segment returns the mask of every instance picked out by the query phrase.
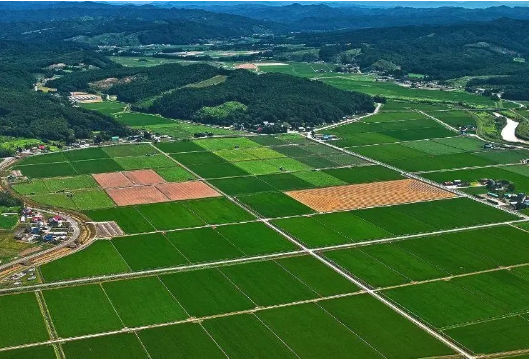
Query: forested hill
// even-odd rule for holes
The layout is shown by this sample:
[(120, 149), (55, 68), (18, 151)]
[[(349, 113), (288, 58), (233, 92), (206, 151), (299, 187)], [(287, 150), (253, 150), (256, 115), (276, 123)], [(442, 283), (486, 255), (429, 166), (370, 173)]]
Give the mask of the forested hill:
[[(320, 48), (319, 56), (321, 60), (335, 62), (349, 61), (360, 65), (363, 69), (401, 70), (406, 73), (410, 72), (429, 75), (438, 79), (446, 79), (470, 75), (511, 74), (524, 69), (527, 64), (513, 61), (517, 58), (529, 58), (529, 21), (523, 20), (501, 19), (485, 23), (472, 23), (448, 26), (435, 26), (429, 25), (397, 27), (321, 33), (308, 33), (295, 35), (293, 42), (309, 44)], [(351, 57), (351, 50), (357, 51)], [(345, 57), (346, 52), (350, 55)]]
[(86, 66), (110, 67), (115, 66), (112, 62), (83, 45), (71, 43), (62, 43), (50, 44), (44, 48), (41, 44), (23, 43), (0, 40), (0, 135), (43, 139), (48, 140), (72, 141), (78, 138), (88, 138), (92, 136), (92, 131), (103, 131), (109, 134), (124, 135), (129, 131), (112, 118), (101, 114), (70, 106), (66, 99), (50, 94), (33, 92), (33, 85), (36, 81), (35, 73), (47, 74), (47, 66), (57, 63), (63, 63), (67, 65), (76, 66), (82, 63)]
[(148, 110), (165, 116), (221, 125), (242, 124), (249, 126), (270, 123), (280, 124), (287, 123), (294, 127), (305, 126), (312, 126), (324, 123), (338, 122), (343, 116), (374, 110), (373, 99), (368, 95), (340, 90), (320, 82), (281, 74), (265, 74), (259, 75), (243, 70), (238, 70), (231, 73), (225, 82), (214, 86), (199, 88), (183, 88), (165, 95), (155, 101)]
[[(225, 70), (205, 64), (193, 64), (189, 65), (171, 64), (160, 65), (160, 66), (141, 68), (121, 68), (105, 69), (82, 72), (77, 72), (48, 82), (49, 86), (57, 88), (59, 92), (81, 91), (79, 90), (87, 91), (91, 89), (102, 90), (112, 95), (117, 95), (119, 100), (130, 103), (136, 102), (154, 96), (159, 95), (166, 91), (176, 89), (185, 85), (206, 80), (214, 76), (227, 73), (227, 70)], [(110, 78), (115, 80), (115, 82), (107, 84), (103, 81)]]
[(118, 96), (119, 100), (133, 104), (133, 109), (161, 114), (168, 117), (226, 126), (237, 124), (253, 127), (266, 123), (282, 124), (287, 123), (295, 127), (308, 126), (339, 121), (344, 116), (362, 112), (368, 112), (374, 109), (373, 100), (370, 96), (354, 92), (340, 90), (320, 82), (281, 74), (257, 74), (244, 70), (228, 70), (204, 64), (181, 65), (177, 64), (167, 64), (149, 68), (125, 68), (79, 72), (73, 73), (48, 83), (62, 92), (94, 89)]
[(0, 23), (9, 24), (3, 27), (1, 36), (6, 39), (40, 41), (72, 40), (97, 45), (183, 44), (195, 43), (201, 40), (212, 39), (227, 39), (233, 37), (250, 36), (256, 33), (270, 33), (288, 30), (283, 25), (256, 20), (241, 16), (209, 12), (204, 10), (180, 9), (173, 8), (167, 9), (146, 5), (141, 6), (127, 5), (112, 5), (100, 3), (73, 3), (69, 2), (46, 8), (19, 8), (7, 10), (1, 8), (8, 6), (0, 4)]

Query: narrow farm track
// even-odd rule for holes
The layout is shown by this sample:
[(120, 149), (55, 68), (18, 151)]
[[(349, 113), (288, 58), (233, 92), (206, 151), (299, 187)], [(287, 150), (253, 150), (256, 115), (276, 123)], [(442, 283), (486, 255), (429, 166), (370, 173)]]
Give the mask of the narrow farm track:
[(464, 170), (471, 170), (482, 169), (499, 167), (516, 166), (521, 164), (519, 163), (509, 163), (505, 164), (495, 164), (480, 166), (471, 166), (455, 168), (443, 169), (436, 170), (420, 171), (412, 172), (417, 175), (422, 174), (437, 173), (446, 172), (450, 172)]
[[(246, 263), (256, 261), (263, 261), (295, 256), (307, 255), (317, 260), (358, 287), (360, 291), (330, 296), (321, 296), (317, 298), (269, 306), (260, 307), (248, 297), (257, 306), (251, 309), (202, 317), (193, 317), (168, 323), (149, 325), (69, 338), (58, 338), (56, 334), (51, 335), (48, 341), (4, 348), (0, 348), (0, 352), (15, 349), (32, 347), (45, 344), (52, 344), (60, 349), (59, 343), (106, 336), (122, 333), (134, 333), (137, 337), (137, 331), (185, 323), (201, 323), (206, 320), (243, 314), (254, 314), (261, 311), (310, 303), (317, 303), (327, 300), (363, 294), (367, 294), (449, 347), (457, 353), (459, 357), (473, 358), (473, 354), (458, 343), (443, 334), (444, 328), (437, 329), (413, 313), (409, 312), (385, 296), (382, 291), (398, 288), (440, 281), (521, 267), (529, 266), (527, 263), (495, 268), (481, 271), (407, 283), (390, 287), (374, 288), (322, 255), (326, 251), (402, 241), (408, 239), (506, 225), (511, 225), (529, 219), (529, 217), (505, 208), (500, 209), (511, 214), (516, 214), (520, 219), (503, 222), (443, 230), (433, 232), (398, 236), (316, 248), (310, 248), (284, 230), (276, 226), (273, 221), (282, 219), (302, 216), (288, 216), (276, 218), (266, 218), (239, 201), (236, 197), (228, 195), (166, 153), (150, 144), (154, 149), (194, 175), (198, 180), (216, 190), (230, 201), (254, 216), (256, 220), (216, 225), (214, 227), (245, 223), (257, 222), (262, 223), (295, 245), (300, 250), (227, 260), (126, 273), (69, 280), (50, 283), (45, 283), (19, 288), (0, 289), (0, 294), (24, 291), (35, 291), (37, 297), (42, 297), (41, 290), (49, 288), (75, 286), (80, 284), (95, 283), (173, 273), (184, 271)], [(307, 134), (308, 139), (364, 160), (373, 165), (378, 165), (395, 171), (406, 177), (434, 187), (460, 197), (465, 197), (495, 208), (497, 207), (454, 189), (450, 189), (412, 173), (406, 172), (394, 167), (316, 139)], [(55, 259), (54, 253), (48, 256), (39, 257), (43, 262), (39, 264)], [(86, 247), (82, 246), (74, 251), (70, 250), (64, 254), (56, 252), (58, 258)], [(94, 236), (88, 235), (86, 245), (90, 244)], [(374, 115), (381, 108), (379, 103), (375, 112), (364, 117)], [(212, 224), (194, 228), (213, 227)], [(45, 314), (41, 307), (44, 318), (49, 317), (49, 313)], [(333, 127), (350, 123), (345, 121)], [(162, 232), (180, 231), (186, 228)], [(58, 353), (58, 357), (64, 357), (64, 353)], [(114, 311), (120, 317), (115, 307)], [(309, 214), (308, 217), (318, 214)], [(112, 303), (107, 294), (107, 299)], [(495, 354), (498, 358), (501, 354)], [(163, 231), (152, 231), (155, 233)]]
[(117, 334), (135, 332), (147, 329), (165, 327), (179, 324), (190, 323), (200, 323), (204, 321), (221, 318), (234, 316), (244, 314), (252, 314), (264, 311), (306, 304), (314, 303), (353, 296), (363, 294), (363, 291), (356, 291), (358, 292), (353, 292), (299, 301), (274, 305), (257, 307), (250, 309), (226, 313), (199, 317), (192, 317), (182, 320), (156, 324), (134, 327), (126, 327), (122, 329), (100, 333), (84, 335), (75, 337), (51, 339), (47, 341), (0, 348), (0, 352), (8, 351), (16, 349), (26, 348), (49, 344), (63, 343), (73, 341), (92, 338), (108, 336)]
[(107, 281), (125, 279), (166, 274), (198, 269), (204, 269), (228, 265), (240, 264), (258, 261), (277, 259), (294, 256), (302, 255), (305, 253), (301, 250), (286, 252), (239, 258), (235, 259), (196, 264), (163, 268), (116, 274), (90, 277), (53, 282), (36, 284), (28, 286), (0, 289), (0, 294), (4, 294), (20, 292), (25, 292), (40, 289), (46, 289), (59, 287), (63, 287)]
[[(314, 248), (313, 251), (320, 252), (324, 252), (333, 250), (345, 249), (385, 243), (391, 243), (401, 241), (408, 239), (427, 237), (445, 234), (462, 232), (470, 230), (474, 230), (514, 224), (514, 223), (523, 222), (526, 220), (517, 220), (515, 221), (511, 221), (496, 223), (487, 224), (465, 227), (443, 230), (425, 233), (421, 233), (377, 239), (359, 242), (349, 243), (330, 246)], [(515, 227), (519, 230), (521, 228)]]
[[(347, 273), (340, 268), (314, 252), (305, 247), (301, 246), (307, 252), (361, 288), (369, 294), (393, 310), (398, 313), (453, 349), (460, 354), (470, 359), (474, 356), (466, 349), (436, 330), (420, 321), (412, 314), (410, 314), (396, 305), (374, 290)], [(415, 174), (407, 172), (392, 166), (376, 160), (333, 145), (327, 142), (315, 139), (308, 133), (305, 137), (318, 143), (357, 157), (369, 162), (374, 163), (397, 172), (406, 177), (418, 180), (436, 187), (445, 190), (462, 197), (468, 198), (473, 200), (515, 215), (524, 219), (529, 219), (529, 216), (520, 213), (513, 210), (493, 205), (484, 200), (479, 199), (473, 196), (452, 188), (448, 188), (433, 181), (421, 177)], [(283, 233), (288, 239), (299, 245), (296, 240)]]
[(529, 216), (511, 209), (500, 206), (496, 206), (486, 201), (456, 189), (444, 186), (434, 181), (421, 177), (414, 173), (408, 172), (390, 165), (374, 159), (336, 146), (324, 141), (313, 138), (309, 133), (305, 136), (307, 138), (321, 144), (351, 155), (355, 156), (364, 160), (378, 165), (394, 171), (400, 173), (402, 176), (424, 182), (433, 186), (453, 193), (461, 197), (464, 197), (472, 200), (517, 216), (525, 219), (529, 219)]
[[(307, 247), (296, 239), (289, 235), (273, 224), (267, 219), (263, 218), (257, 213), (241, 203), (234, 198), (221, 191), (221, 190), (210, 184), (215, 189), (231, 201), (258, 218), (270, 228), (280, 234), (298, 247), (302, 249), (302, 252), (311, 256), (318, 260), (363, 290), (367, 293), (416, 325), (460, 354), (468, 358), (472, 358), (471, 354), (463, 348), (457, 345), (437, 331), (418, 320), (388, 300), (368, 286), (364, 284), (354, 277), (347, 273), (317, 252)], [(195, 173), (168, 155), (157, 149), (160, 152), (187, 170), (201, 180), (207, 183), (205, 179)], [(418, 179), (429, 184), (433, 183), (433, 181)], [(445, 189), (436, 183), (435, 183), (435, 187)], [(368, 163), (373, 161), (366, 157)], [(325, 141), (314, 141), (325, 144)], [(353, 155), (348, 151), (342, 151)], [(377, 106), (376, 112), (380, 106)], [(310, 139), (313, 137), (306, 136)], [(412, 178), (413, 174), (409, 177)]]
[(456, 138), (460, 137), (458, 134), (457, 136), (437, 137), (415, 140), (406, 140), (398, 141), (387, 143), (363, 144), (365, 145), (354, 145), (343, 148), (349, 149), (356, 148), (373, 147), (386, 145), (391, 144), (391, 145), (396, 144), (414, 143), (417, 142), (425, 142), (434, 140), (438, 140)]
[[(284, 252), (226, 260), (211, 262), (178, 266), (147, 270), (116, 274), (81, 278), (54, 282), (37, 284), (21, 287), (0, 289), (0, 294), (43, 289), (65, 287), (83, 284), (97, 283), (103, 281), (109, 281), (125, 279), (129, 279), (175, 273), (193, 270), (211, 268), (223, 266), (278, 259), (307, 254), (301, 249), (296, 251)], [(311, 248), (310, 250), (316, 253), (321, 253), (329, 251), (362, 247), (372, 245), (397, 242), (415, 238), (425, 238), (438, 235), (461, 232), (478, 229), (490, 228), (507, 225), (512, 225), (519, 222), (523, 222), (523, 219), (518, 221), (511, 221), (450, 229), (426, 233), (422, 233), (356, 242), (323, 247)], [(272, 219), (263, 218), (262, 220), (253, 221), (252, 223), (258, 222), (269, 223)], [(281, 218), (275, 218), (273, 220), (283, 219)], [(293, 217), (283, 217), (286, 218), (295, 218)]]
[(416, 111), (440, 124), (446, 128), (453, 132), (459, 133), (460, 131), (454, 127), (433, 116), (428, 114), (421, 110), (418, 110)]
[[(273, 224), (267, 219), (263, 218), (257, 213), (248, 207), (209, 183), (209, 185), (237, 205), (258, 218), (270, 228), (280, 234), (294, 244), (303, 250), (302, 252), (311, 256), (318, 260), (363, 290), (367, 293), (416, 325), (460, 354), (468, 358), (474, 357), (470, 353), (447, 338), (429, 326), (423, 323), (388, 300), (368, 286), (364, 284), (354, 277), (347, 273), (320, 254), (309, 248)], [(197, 174), (162, 151), (153, 146), (157, 150), (194, 175), (200, 180), (208, 183), (205, 179)], [(327, 145), (325, 142), (315, 140), (310, 136), (306, 137), (320, 143)], [(428, 183), (433, 183), (433, 181), (418, 179)], [(351, 152), (340, 149), (344, 152), (353, 155)], [(435, 187), (445, 189), (442, 187), (435, 183)], [(365, 157), (366, 160), (373, 163), (373, 161)], [(376, 113), (381, 106), (377, 106)], [(334, 145), (335, 149), (339, 149)]]
[[(478, 271), (460, 274), (425, 280), (418, 281), (414, 281), (407, 283), (386, 287), (380, 288), (375, 289), (376, 292), (380, 292), (404, 287), (408, 287), (413, 286), (430, 283), (437, 282), (445, 281), (449, 281), (453, 279), (473, 276), (483, 274), (515, 269), (529, 266), (529, 263), (523, 263), (519, 264), (506, 266), (501, 266), (494, 268)], [(479, 321), (468, 323), (467, 325), (483, 322), (488, 320)], [(498, 317), (499, 318), (507, 317), (514, 314)], [(440, 328), (444, 330), (449, 328)], [(460, 325), (454, 326), (455, 327), (462, 326)], [(523, 312), (526, 313), (527, 311)]]
[(365, 284), (346, 272), (330, 261), (313, 250), (306, 247), (292, 237), (273, 225), (266, 221), (267, 225), (271, 228), (275, 230), (293, 243), (301, 247), (303, 251), (321, 262), (360, 288), (365, 292), (405, 318), (410, 321), (423, 330), (460, 354), (467, 358), (473, 358), (470, 352), (459, 346), (431, 327), (425, 324), (406, 312), (402, 309)]

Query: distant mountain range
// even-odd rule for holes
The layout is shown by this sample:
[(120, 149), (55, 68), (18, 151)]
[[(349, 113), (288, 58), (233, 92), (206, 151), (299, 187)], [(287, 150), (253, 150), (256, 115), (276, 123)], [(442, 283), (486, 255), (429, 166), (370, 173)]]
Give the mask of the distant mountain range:
[(318, 1), (228, 1), (152, 1), (140, 1), (136, 2), (118, 1), (109, 3), (118, 4), (152, 4), (158, 6), (168, 7), (195, 8), (206, 9), (220, 6), (225, 7), (250, 6), (258, 5), (256, 6), (278, 7), (295, 4), (307, 5), (324, 4), (333, 7), (355, 7), (378, 8), (408, 7), (413, 8), (459, 7), (472, 9), (499, 6), (529, 6), (529, 1)]
[[(446, 3), (428, 2), (412, 2), (376, 2), (312, 3), (306, 4), (294, 3), (236, 2), (232, 3), (220, 2), (159, 2), (130, 4), (122, 2), (0, 2), (0, 22), (49, 23), (55, 21), (74, 20), (83, 20), (91, 32), (99, 33), (98, 28), (90, 29), (90, 21), (104, 18), (108, 21), (116, 18), (132, 20), (136, 22), (154, 22), (166, 21), (170, 23), (179, 22), (180, 31), (185, 31), (185, 22), (195, 29), (204, 26), (196, 32), (206, 35), (213, 33), (222, 36), (248, 35), (254, 33), (274, 33), (320, 31), (429, 24), (452, 24), (479, 21), (488, 21), (506, 17), (514, 19), (529, 19), (529, 2), (509, 3), (514, 6), (498, 5), (504, 3), (492, 2), (472, 2), (473, 9), (469, 2)], [(197, 36), (187, 35), (182, 38), (194, 38)], [(452, 6), (439, 6), (442, 4), (449, 4)], [(207, 30), (208, 25), (213, 31)], [(488, 5), (495, 6), (483, 8)]]

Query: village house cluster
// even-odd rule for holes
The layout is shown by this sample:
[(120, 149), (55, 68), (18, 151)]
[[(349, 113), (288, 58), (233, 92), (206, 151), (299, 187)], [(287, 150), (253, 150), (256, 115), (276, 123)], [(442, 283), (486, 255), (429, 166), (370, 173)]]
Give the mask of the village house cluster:
[(70, 226), (70, 222), (58, 214), (46, 217), (42, 213), (30, 208), (23, 208), (21, 215), (20, 222), (25, 225), (15, 232), (15, 239), (28, 243), (41, 242), (55, 244), (62, 242), (68, 239), (71, 234)]

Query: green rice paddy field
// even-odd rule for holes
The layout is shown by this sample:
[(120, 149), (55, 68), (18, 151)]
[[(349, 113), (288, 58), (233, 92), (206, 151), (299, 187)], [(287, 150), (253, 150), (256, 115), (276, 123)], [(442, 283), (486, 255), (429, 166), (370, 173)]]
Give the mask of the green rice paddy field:
[(506, 164), (518, 164), (521, 160), (529, 158), (529, 151), (524, 149), (493, 149), (489, 150), (483, 149), (483, 143), (473, 138), (458, 137), (454, 138), (435, 139), (406, 142), (395, 144), (386, 144), (354, 147), (349, 150), (411, 172), (434, 171), (472, 167), (479, 167)]
[[(29, 157), (16, 165), (30, 180), (13, 186), (18, 193), (44, 205), (79, 210), (95, 222), (115, 221), (124, 232), (123, 236), (96, 240), (85, 248), (37, 268), (42, 287), (0, 288), (0, 358), (49, 358), (286, 357), (317, 358), (332, 357), (415, 358), (453, 356), (458, 352), (373, 296), (372, 289), (405, 312), (433, 329), (462, 351), (475, 356), (529, 350), (529, 234), (523, 218), (465, 197), (320, 214), (283, 193), (288, 191), (403, 179), (403, 174), (297, 135), (284, 135), (217, 138), (94, 148)], [(333, 129), (345, 138), (351, 150), (407, 170), (432, 171), (422, 175), (437, 181), (483, 177), (512, 178), (521, 189), (525, 187), (526, 165), (509, 165), (528, 155), (524, 150), (484, 150), (480, 140), (458, 136), (414, 110), (445, 115), (446, 106), (390, 102), (384, 111), (366, 121)], [(151, 168), (168, 181), (202, 180), (222, 193), (220, 197), (117, 207), (90, 174)], [(442, 170), (491, 164), (501, 166), (450, 171)], [(465, 115), (458, 109), (453, 118)]]

